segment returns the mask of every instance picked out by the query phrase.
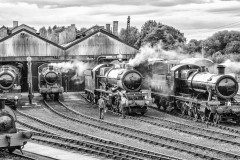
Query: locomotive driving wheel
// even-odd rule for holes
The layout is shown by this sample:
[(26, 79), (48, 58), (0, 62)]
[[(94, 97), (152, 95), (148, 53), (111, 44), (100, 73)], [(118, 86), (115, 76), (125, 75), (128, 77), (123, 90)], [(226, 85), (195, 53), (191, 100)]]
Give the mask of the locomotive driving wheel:
[(219, 123), (221, 120), (221, 115), (217, 113), (215, 113), (213, 117), (213, 123), (215, 124), (219, 124)]

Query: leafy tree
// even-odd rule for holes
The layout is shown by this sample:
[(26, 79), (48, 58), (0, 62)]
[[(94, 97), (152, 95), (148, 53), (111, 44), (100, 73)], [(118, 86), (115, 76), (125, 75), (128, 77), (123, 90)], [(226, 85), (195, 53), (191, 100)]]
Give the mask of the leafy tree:
[(240, 52), (240, 41), (233, 41), (229, 43), (228, 43), (226, 47), (225, 52), (229, 54), (239, 54)]
[(58, 28), (57, 25), (54, 25), (52, 29), (53, 31), (57, 29)]
[(202, 40), (199, 40), (199, 41), (195, 39), (191, 39), (184, 47), (184, 51), (189, 54), (200, 53), (201, 53), (202, 45)]
[(53, 31), (49, 25), (47, 32), (47, 33), (49, 36), (52, 32)]
[(239, 53), (239, 49), (238, 51), (239, 46), (240, 36), (240, 32), (238, 31), (228, 31), (224, 30), (226, 31), (221, 31), (214, 34), (203, 42), (203, 46), (206, 52), (207, 57), (208, 56), (212, 56), (214, 53), (219, 52), (223, 54)]
[(39, 29), (39, 33), (41, 37), (46, 38), (47, 38), (47, 31), (45, 27), (43, 27)]
[(183, 33), (182, 33), (178, 30), (172, 27), (165, 25), (163, 25), (159, 23), (157, 26), (152, 29), (151, 28), (151, 32), (147, 34), (143, 40), (142, 39), (142, 44), (151, 44), (149, 45), (153, 46), (161, 42), (163, 46), (162, 45), (163, 49), (170, 50), (177, 49), (178, 47), (182, 47), (185, 42), (186, 42), (186, 38), (185, 38)]
[(83, 32), (87, 30), (87, 28), (83, 27), (79, 30), (79, 32)]
[(142, 46), (143, 39), (147, 36), (145, 35), (148, 35), (152, 30), (152, 29), (158, 25), (156, 21), (154, 20), (150, 20), (146, 22), (145, 22), (142, 27), (141, 30), (140, 35), (136, 43), (134, 44), (138, 47)]
[(137, 28), (135, 27), (130, 27), (129, 31), (126, 29), (122, 28), (120, 32), (119, 37), (128, 44), (133, 46), (137, 41), (139, 36), (139, 32)]

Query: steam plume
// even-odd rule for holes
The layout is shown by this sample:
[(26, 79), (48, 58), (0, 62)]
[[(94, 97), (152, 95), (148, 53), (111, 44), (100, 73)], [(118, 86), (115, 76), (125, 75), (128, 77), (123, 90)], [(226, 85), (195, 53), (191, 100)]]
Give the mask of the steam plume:
[[(135, 57), (135, 58), (129, 60), (129, 64), (132, 66), (137, 66), (142, 63), (146, 61), (151, 61), (157, 59), (177, 60), (181, 60), (183, 59), (192, 57), (191, 55), (183, 54), (179, 53), (179, 51), (175, 51), (171, 50), (172, 51), (167, 51), (163, 49), (162, 48), (161, 44), (155, 45), (157, 46), (152, 47), (148, 44), (140, 48), (140, 53), (138, 53)], [(197, 54), (193, 56), (196, 57), (200, 57), (201, 55)]]
[(73, 80), (77, 80), (81, 81), (82, 84), (83, 80), (83, 77), (82, 77), (85, 70), (89, 68), (90, 68), (91, 65), (89, 63), (85, 63), (81, 61), (75, 60), (71, 62), (52, 63), (49, 65), (51, 65), (55, 67), (56, 67), (60, 68), (61, 72), (66, 73), (70, 71), (74, 71), (77, 73), (70, 79)]
[(221, 64), (224, 65), (226, 68), (226, 72), (236, 73), (240, 73), (240, 62), (234, 62), (229, 59), (227, 60), (223, 63)]

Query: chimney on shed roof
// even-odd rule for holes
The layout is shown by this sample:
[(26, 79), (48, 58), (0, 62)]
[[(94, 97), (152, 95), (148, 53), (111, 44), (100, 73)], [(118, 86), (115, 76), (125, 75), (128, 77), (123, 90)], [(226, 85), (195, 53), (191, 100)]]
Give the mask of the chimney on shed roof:
[(113, 21), (113, 34), (116, 36), (118, 36), (118, 21)]
[(13, 21), (13, 28), (18, 27), (18, 21)]
[(106, 24), (106, 29), (110, 34), (110, 24)]

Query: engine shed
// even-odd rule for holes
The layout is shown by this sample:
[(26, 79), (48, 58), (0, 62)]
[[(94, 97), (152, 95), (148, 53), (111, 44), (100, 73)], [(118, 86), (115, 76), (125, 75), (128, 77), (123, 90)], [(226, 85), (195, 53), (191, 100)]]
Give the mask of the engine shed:
[[(22, 92), (28, 91), (28, 86), (27, 88), (29, 73), (32, 79), (32, 84), (34, 92), (38, 92), (37, 68), (44, 63), (59, 62), (65, 62), (78, 59), (76, 60), (87, 62), (91, 61), (96, 62), (107, 57), (111, 59), (116, 59), (118, 55), (122, 55), (123, 59), (128, 59), (135, 56), (138, 51), (138, 49), (125, 43), (117, 36), (100, 27), (96, 29), (91, 32), (88, 30), (82, 33), (83, 36), (78, 37), (70, 43), (60, 45), (40, 36), (35, 29), (31, 27), (24, 24), (20, 25), (14, 21), (14, 25), (11, 29), (3, 26), (0, 30), (0, 64), (11, 64), (22, 65)], [(75, 83), (69, 80), (62, 84), (64, 88), (68, 88), (68, 91), (77, 91), (82, 90), (84, 86), (80, 85), (75, 85)], [(31, 57), (31, 70), (28, 65), (27, 57)], [(65, 77), (69, 78), (69, 76), (65, 76)], [(28, 72), (31, 71), (31, 74)]]

